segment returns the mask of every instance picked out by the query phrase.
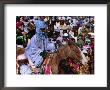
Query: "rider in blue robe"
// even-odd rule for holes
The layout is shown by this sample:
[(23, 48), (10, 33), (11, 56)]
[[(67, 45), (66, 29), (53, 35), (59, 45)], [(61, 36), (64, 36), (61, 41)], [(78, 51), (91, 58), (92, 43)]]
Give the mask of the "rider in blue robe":
[(46, 46), (46, 41), (47, 41), (46, 37), (41, 30), (42, 28), (46, 28), (45, 22), (42, 20), (40, 19), (35, 21), (36, 29), (36, 34), (31, 38), (30, 42), (27, 46), (27, 49), (26, 47), (25, 53), (28, 59), (29, 60), (37, 67), (38, 67), (42, 64), (43, 60), (43, 56), (40, 55), (40, 52), (41, 54), (44, 50)]

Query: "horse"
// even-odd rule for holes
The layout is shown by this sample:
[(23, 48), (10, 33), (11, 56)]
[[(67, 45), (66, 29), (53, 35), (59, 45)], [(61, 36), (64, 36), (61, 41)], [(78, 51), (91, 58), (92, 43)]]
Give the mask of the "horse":
[(47, 65), (51, 66), (52, 74), (59, 74), (60, 69), (59, 71), (59, 65), (61, 61), (61, 60), (65, 59), (65, 61), (68, 57), (72, 58), (77, 61), (81, 63), (82, 58), (81, 53), (78, 48), (77, 46), (73, 45), (65, 45), (61, 47), (56, 51), (58, 52), (48, 53), (45, 59), (43, 64), (49, 64)]

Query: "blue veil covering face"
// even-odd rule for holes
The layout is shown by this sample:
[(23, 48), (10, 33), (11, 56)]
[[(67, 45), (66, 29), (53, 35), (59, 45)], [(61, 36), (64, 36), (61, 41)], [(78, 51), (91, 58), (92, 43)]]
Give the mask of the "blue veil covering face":
[(46, 28), (45, 22), (41, 20), (37, 20), (35, 21), (36, 29), (36, 34), (31, 38), (30, 42), (27, 46), (25, 52), (26, 56), (28, 59), (29, 60), (37, 67), (38, 66), (40, 66), (43, 61), (43, 57), (39, 55), (41, 54), (40, 53), (44, 51), (44, 49), (46, 46), (46, 41), (47, 41), (44, 35), (43, 36), (43, 31), (42, 33), (41, 28)]

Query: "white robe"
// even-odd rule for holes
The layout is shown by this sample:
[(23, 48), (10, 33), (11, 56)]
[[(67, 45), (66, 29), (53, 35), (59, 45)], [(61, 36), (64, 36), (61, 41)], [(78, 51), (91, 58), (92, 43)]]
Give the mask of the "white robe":
[(23, 65), (21, 66), (20, 67), (20, 71), (21, 75), (26, 74), (32, 74), (32, 72), (31, 68), (27, 65)]

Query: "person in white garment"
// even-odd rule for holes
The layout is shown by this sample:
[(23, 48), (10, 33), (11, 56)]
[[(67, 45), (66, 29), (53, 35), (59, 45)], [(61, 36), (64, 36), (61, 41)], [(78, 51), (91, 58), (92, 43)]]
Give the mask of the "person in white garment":
[(54, 25), (54, 31), (59, 32), (60, 32), (60, 26), (58, 25)]
[(77, 26), (78, 20), (74, 18), (72, 20), (73, 26)]
[(71, 17), (69, 16), (67, 16), (67, 20), (71, 20)]
[(77, 43), (77, 37), (74, 36), (74, 31), (72, 30), (69, 31), (69, 36), (70, 38), (74, 38), (75, 39), (75, 43)]
[(25, 64), (21, 66), (20, 67), (20, 74), (22, 75), (26, 74), (27, 75), (31, 75), (32, 73), (32, 71), (30, 67), (28, 66), (30, 65), (25, 65)]
[(91, 47), (86, 43), (85, 44), (83, 47), (82, 53), (83, 52), (86, 57), (88, 53), (87, 51), (89, 50), (87, 49)]

